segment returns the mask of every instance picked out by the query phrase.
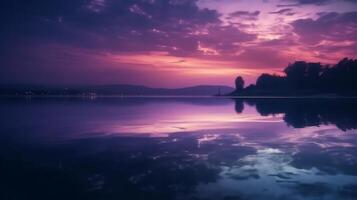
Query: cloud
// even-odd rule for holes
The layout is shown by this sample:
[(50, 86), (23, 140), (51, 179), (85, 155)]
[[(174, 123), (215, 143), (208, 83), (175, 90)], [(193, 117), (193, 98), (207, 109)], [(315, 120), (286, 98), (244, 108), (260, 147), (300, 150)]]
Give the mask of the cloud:
[(276, 7), (296, 7), (301, 5), (299, 4), (280, 4), (276, 5)]
[(88, 3), (87, 8), (90, 10), (97, 13), (102, 11), (105, 7), (105, 0), (92, 0)]
[(284, 8), (286, 9), (281, 9), (277, 11), (271, 12), (269, 12), (269, 14), (273, 14), (286, 15), (291, 16), (295, 14), (296, 13), (292, 11), (294, 10), (290, 8)]
[[(163, 0), (137, 0), (127, 1), (105, 0), (75, 0), (68, 2), (57, 0), (43, 3), (39, 0), (19, 0), (10, 11), (4, 11), (6, 15), (17, 14), (9, 23), (7, 35), (3, 38), (14, 37), (14, 43), (22, 43), (19, 38), (40, 43), (58, 43), (80, 48), (104, 51), (113, 53), (134, 52), (145, 52), (152, 51), (165, 52), (169, 55), (182, 56), (189, 56), (202, 54), (198, 44), (206, 46), (222, 54), (235, 52), (243, 42), (255, 40), (256, 34), (247, 33), (231, 25), (224, 25), (220, 19), (220, 15), (217, 11), (204, 8), (198, 8), (195, 1)], [(261, 12), (236, 11), (230, 15), (248, 20), (258, 17)]]
[(291, 23), (293, 27), (293, 31), (300, 37), (300, 41), (306, 44), (318, 44), (325, 41), (341, 42), (342, 41), (357, 41), (357, 12), (338, 13), (333, 12), (329, 13), (325, 13), (321, 15), (315, 20), (310, 18), (304, 19), (299, 19)]
[(196, 4), (191, 1), (157, 0), (153, 1), (143, 0), (124, 1), (108, 0), (93, 0), (89, 1), (83, 0), (64, 1), (56, 0), (43, 2), (39, 0), (19, 0), (9, 6), (8, 10), (2, 8), (2, 14), (8, 19), (7, 24), (8, 38), (12, 35), (17, 38), (41, 42), (55, 42), (83, 48), (99, 49), (113, 52), (140, 51), (166, 51), (173, 54), (191, 53), (197, 49), (198, 43), (192, 33), (212, 24), (220, 24), (219, 15), (216, 11), (207, 9), (199, 9)]
[[(208, 8), (197, 5), (198, 0), (73, 0), (69, 1), (57, 0), (46, 1), (38, 0), (5, 0), (0, 9), (0, 59), (4, 72), (9, 71), (14, 80), (24, 76), (23, 80), (30, 78), (25, 74), (40, 74), (47, 71), (55, 71), (50, 67), (55, 66), (67, 73), (52, 73), (53, 77), (60, 79), (56, 74), (67, 74), (78, 65), (82, 65), (78, 69), (93, 76), (101, 73), (94, 73), (103, 69), (101, 59), (93, 59), (97, 64), (85, 62), (87, 57), (82, 56), (58, 59), (58, 64), (48, 60), (58, 58), (54, 55), (61, 51), (74, 51), (67, 54), (75, 55), (79, 52), (92, 52), (87, 54), (91, 56), (93, 52), (107, 59), (106, 55), (133, 55), (133, 57), (150, 54), (149, 58), (154, 57), (161, 61), (164, 57), (165, 62), (144, 64), (150, 62), (146, 57), (139, 65), (135, 64), (136, 70), (145, 73), (147, 69), (160, 68), (160, 70), (174, 66), (181, 70), (183, 65), (190, 67), (190, 74), (208, 73), (212, 76), (219, 74), (228, 74), (235, 70), (268, 70), (283, 67), (294, 58), (307, 59), (318, 54), (320, 58), (334, 58), (342, 55), (347, 56), (356, 54), (356, 16), (355, 12), (347, 13), (336, 13), (326, 12), (321, 5), (317, 10), (311, 10), (312, 14), (319, 13), (316, 18), (297, 19), (301, 16), (312, 16), (298, 8), (290, 8), (290, 6), (312, 5), (312, 1), (285, 0), (280, 1), (282, 8), (269, 12), (269, 8), (261, 7), (264, 3), (260, 1), (249, 4), (250, 11), (246, 5), (242, 5), (242, 10), (234, 10), (230, 3), (238, 1), (214, 1), (222, 6), (222, 10), (217, 10), (219, 6)], [(126, 63), (115, 63), (118, 69), (110, 68), (124, 74), (134, 74), (128, 69), (133, 66)], [(204, 61), (210, 60), (209, 69), (200, 62), (192, 62), (192, 58)], [(65, 47), (47, 56), (40, 56), (55, 50), (49, 48), (60, 46)], [(26, 72), (22, 76), (15, 74), (20, 71)], [(115, 64), (104, 62), (107, 66)], [(286, 15), (295, 15), (285, 19)], [(40, 51), (36, 46), (42, 45)], [(85, 65), (91, 69), (86, 71)], [(319, 1), (318, 5), (326, 1)], [(31, 66), (37, 65), (42, 67)]]
[(285, 0), (288, 1), (296, 2), (296, 3), (301, 5), (308, 4), (320, 5), (325, 4), (330, 1), (332, 0)]
[(241, 47), (241, 44), (247, 42), (255, 40), (257, 36), (255, 34), (251, 34), (244, 32), (237, 28), (232, 26), (212, 26), (207, 29), (207, 33), (205, 34), (200, 35), (198, 39), (203, 46), (208, 47), (217, 51), (218, 53), (223, 54), (233, 54), (237, 52)]
[(229, 14), (227, 18), (230, 19), (237, 18), (247, 20), (257, 20), (260, 13), (261, 12), (257, 10), (257, 11), (252, 12), (246, 11), (237, 11), (230, 13)]
[(187, 61), (185, 60), (179, 60), (171, 62), (168, 63), (176, 64), (181, 63), (185, 63)]
[(353, 3), (357, 3), (357, 1), (355, 0), (281, 0), (284, 2), (292, 2), (292, 4), (279, 4), (278, 7), (288, 7), (304, 5), (316, 5), (318, 6), (325, 5), (330, 3), (339, 2), (343, 1)]

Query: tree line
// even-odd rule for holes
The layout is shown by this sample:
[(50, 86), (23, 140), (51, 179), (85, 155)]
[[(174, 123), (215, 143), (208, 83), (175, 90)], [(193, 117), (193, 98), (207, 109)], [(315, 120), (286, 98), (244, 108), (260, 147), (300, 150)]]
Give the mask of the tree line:
[(284, 70), (285, 75), (282, 76), (274, 74), (269, 74), (265, 73), (260, 75), (256, 80), (256, 84), (252, 84), (244, 88), (244, 81), (242, 77), (238, 76), (235, 81), (236, 89), (231, 95), (306, 95), (325, 94), (348, 95), (357, 95), (357, 60), (355, 59), (344, 58), (334, 65), (324, 65), (320, 63), (307, 62), (303, 61), (297, 61), (287, 66)]

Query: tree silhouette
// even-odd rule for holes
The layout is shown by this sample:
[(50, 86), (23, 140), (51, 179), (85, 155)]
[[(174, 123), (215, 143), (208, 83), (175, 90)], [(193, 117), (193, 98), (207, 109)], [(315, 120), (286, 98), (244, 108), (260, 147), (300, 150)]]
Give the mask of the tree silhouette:
[(349, 95), (347, 96), (357, 95), (357, 60), (345, 58), (334, 65), (323, 65), (320, 63), (315, 63), (302, 61), (298, 61), (288, 65), (284, 70), (286, 75), (282, 76), (267, 74), (263, 74), (258, 77), (255, 85), (251, 85), (244, 89), (244, 80), (239, 75), (236, 79), (236, 90), (232, 95), (303, 95), (326, 94)]
[(235, 84), (236, 90), (243, 90), (244, 86), (244, 81), (242, 77), (240, 76), (238, 76), (235, 80)]
[(285, 86), (285, 77), (278, 76), (278, 75), (263, 74), (259, 76), (256, 82), (256, 86), (261, 89), (268, 89), (272, 88), (275, 89), (279, 89)]

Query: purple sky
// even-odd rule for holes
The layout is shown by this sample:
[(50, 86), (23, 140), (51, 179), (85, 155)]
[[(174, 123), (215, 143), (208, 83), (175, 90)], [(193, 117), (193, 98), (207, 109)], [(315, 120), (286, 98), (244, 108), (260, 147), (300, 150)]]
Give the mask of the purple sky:
[(57, 0), (4, 0), (1, 7), (0, 58), (1, 63), (0, 84), (24, 83), (39, 84), (104, 84), (123, 83), (144, 85), (158, 87), (178, 87), (201, 84), (216, 84), (233, 85), (234, 78), (238, 75), (243, 76), (248, 83), (253, 83), (260, 73), (281, 73), (282, 69), (295, 60), (302, 60), (326, 63), (334, 63), (344, 57), (357, 58), (357, 0), (351, 0), (186, 0), (73, 0), (69, 1)]

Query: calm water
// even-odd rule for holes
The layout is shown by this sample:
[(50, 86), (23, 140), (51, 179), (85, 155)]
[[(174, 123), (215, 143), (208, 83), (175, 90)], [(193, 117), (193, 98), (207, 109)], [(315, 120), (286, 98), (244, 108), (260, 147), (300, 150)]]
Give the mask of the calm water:
[(212, 199), (216, 200), (259, 199), (327, 199), (357, 199), (357, 116), (357, 100), (304, 100), (280, 99), (240, 100), (205, 98), (106, 98), (88, 99), (45, 98), (41, 99), (0, 99), (0, 199), (101, 199), (152, 199), (156, 200), (185, 199)]

